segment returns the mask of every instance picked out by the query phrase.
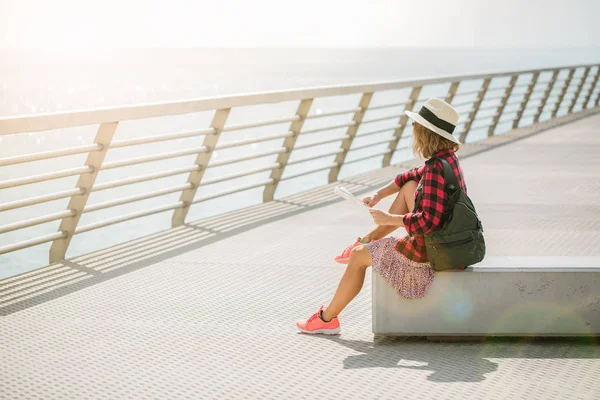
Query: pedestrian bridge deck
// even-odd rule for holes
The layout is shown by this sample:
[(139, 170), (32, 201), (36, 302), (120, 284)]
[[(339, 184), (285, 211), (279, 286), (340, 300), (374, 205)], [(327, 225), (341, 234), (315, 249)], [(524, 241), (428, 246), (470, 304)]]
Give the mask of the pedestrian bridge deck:
[[(369, 275), (363, 291), (341, 316), (342, 335), (338, 337), (314, 337), (296, 334), (294, 320), (311, 315), (320, 304), (329, 300), (343, 271), (331, 258), (354, 238), (370, 227), (370, 217), (337, 198), (328, 187), (194, 223), (19, 276), (0, 281), (0, 399), (57, 398), (74, 399), (85, 398), (366, 398), (600, 398), (600, 348), (594, 339), (562, 341), (497, 340), (480, 343), (437, 343), (407, 338), (374, 338), (371, 329), (371, 279)], [(521, 130), (464, 148), (462, 161), (470, 193), (484, 222), (489, 258), (510, 256), (515, 260), (535, 257), (542, 262), (559, 257), (585, 257), (590, 264), (600, 266), (600, 116), (594, 111), (557, 120), (566, 124), (538, 133), (540, 126)], [(357, 194), (388, 182), (397, 173), (409, 167), (407, 163), (346, 180), (342, 183)]]

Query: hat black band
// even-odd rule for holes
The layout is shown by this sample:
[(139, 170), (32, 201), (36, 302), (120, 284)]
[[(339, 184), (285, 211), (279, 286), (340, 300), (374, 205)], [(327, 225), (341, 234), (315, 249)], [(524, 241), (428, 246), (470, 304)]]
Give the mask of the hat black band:
[(456, 126), (446, 121), (439, 118), (430, 110), (424, 106), (419, 110), (419, 115), (432, 124), (437, 127), (451, 134), (455, 131)]

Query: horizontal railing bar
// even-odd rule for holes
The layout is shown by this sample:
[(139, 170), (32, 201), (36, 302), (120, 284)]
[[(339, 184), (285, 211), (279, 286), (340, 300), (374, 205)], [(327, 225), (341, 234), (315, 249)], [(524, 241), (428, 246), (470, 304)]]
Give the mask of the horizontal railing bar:
[(531, 94), (545, 94), (546, 90), (546, 87), (543, 87), (541, 86), (533, 90)]
[(297, 114), (296, 116), (271, 120), (261, 121), (252, 123), (224, 126), (222, 130), (224, 132), (232, 131), (241, 130), (272, 125), (284, 123), (289, 122), (297, 121), (301, 119)]
[[(495, 109), (499, 109), (497, 108), (501, 106), (501, 104), (494, 104), (496, 105), (492, 105), (481, 107), (478, 108), (479, 112), (484, 111)], [(473, 111), (472, 109), (469, 113)]]
[(470, 129), (473, 130), (478, 129), (485, 128), (489, 127), (492, 123), (493, 122), (487, 122), (483, 124), (480, 124), (474, 123), (471, 127)]
[(511, 97), (515, 97), (522, 96), (526, 95), (528, 91), (526, 90), (519, 92), (518, 91), (514, 91), (511, 93)]
[(405, 102), (394, 103), (376, 106), (371, 106), (367, 109), (370, 111), (371, 110), (388, 109), (387, 108), (399, 107), (404, 106), (410, 102), (408, 101), (403, 101)]
[(207, 152), (208, 148), (204, 146), (192, 149), (176, 151), (174, 152), (162, 153), (150, 156), (141, 157), (130, 159), (118, 161), (109, 162), (102, 164), (102, 170), (106, 170), (145, 163), (150, 162), (173, 158)]
[(530, 97), (528, 101), (531, 102), (531, 101), (540, 100), (544, 98), (545, 96), (543, 94), (540, 96), (534, 96)]
[(332, 130), (340, 128), (345, 128), (356, 125), (356, 121), (351, 121), (353, 122), (348, 123), (329, 126), (321, 128), (317, 128), (308, 130), (304, 130), (303, 129), (302, 134), (308, 134), (330, 130)]
[(510, 111), (505, 108), (512, 106), (518, 106), (520, 107), (522, 103), (522, 100), (518, 100), (520, 101), (508, 102), (505, 106), (505, 107), (503, 111), (505, 112)]
[(361, 123), (361, 125), (377, 122), (384, 121), (392, 119), (400, 119), (400, 115), (393, 115), (391, 116), (379, 117), (371, 119), (363, 119)]
[(506, 90), (507, 85), (501, 85), (503, 86), (493, 87), (489, 87), (487, 91), (488, 92), (497, 91), (502, 90), (502, 91)]
[(394, 138), (392, 139), (364, 144), (356, 146), (351, 146), (350, 151), (362, 150), (363, 149), (377, 146), (378, 145), (388, 144), (393, 141), (397, 139)]
[(535, 83), (531, 82), (527, 82), (529, 83), (516, 84), (518, 85), (513, 86), (513, 89), (522, 88), (526, 88), (531, 87), (535, 85)]
[(473, 122), (478, 122), (486, 120), (493, 120), (496, 116), (497, 118), (497, 114), (493, 115), (492, 115), (477, 117), (477, 119)]
[(190, 167), (186, 167), (169, 170), (162, 172), (145, 175), (137, 176), (120, 180), (112, 181), (96, 185), (92, 188), (92, 192), (104, 190), (127, 185), (132, 184), (163, 178), (190, 172), (197, 171), (201, 170), (201, 166), (195, 165)]
[(290, 131), (286, 133), (266, 136), (230, 142), (216, 145), (215, 149), (218, 150), (230, 148), (251, 144), (263, 142), (271, 140), (279, 139), (284, 138), (291, 137), (295, 134)]
[(236, 186), (235, 188), (215, 193), (208, 195), (202, 196), (198, 198), (193, 200), (191, 204), (197, 204), (197, 203), (209, 200), (231, 194), (246, 190), (252, 189), (258, 187), (259, 187), (274, 183), (274, 179), (269, 179), (256, 183), (240, 186)]
[(30, 219), (8, 224), (0, 226), (0, 234), (16, 230), (34, 226), (53, 221), (61, 219), (75, 216), (76, 212), (73, 210), (69, 210), (60, 212)]
[(510, 111), (511, 110), (505, 110), (500, 117), (500, 122), (507, 122), (503, 120), (508, 117), (510, 117), (507, 119), (513, 119), (514, 117), (513, 113), (514, 114), (518, 114), (519, 112), (519, 110), (518, 109)]
[(184, 203), (180, 201), (178, 202), (150, 209), (129, 214), (122, 216), (104, 220), (86, 225), (76, 228), (74, 233), (75, 235), (87, 232), (93, 230), (101, 228), (130, 220), (147, 216), (183, 207)]
[(96, 124), (107, 122), (131, 120), (183, 114), (261, 104), (268, 104), (305, 99), (400, 89), (441, 83), (499, 77), (540, 72), (555, 71), (561, 69), (597, 66), (597, 64), (570, 66), (532, 70), (506, 71), (480, 74), (434, 77), (406, 80), (364, 84), (335, 86), (248, 94), (149, 104), (124, 106), (87, 110), (81, 110), (24, 116), (0, 118), (0, 135), (40, 131)]
[(573, 96), (577, 94), (578, 91), (575, 87), (575, 90), (570, 90), (564, 93), (565, 97), (575, 97)]
[[(460, 92), (455, 94), (455, 97), (462, 96), (477, 94), (479, 94), (483, 92), (483, 89), (479, 89), (477, 90), (470, 91), (464, 92)], [(489, 88), (488, 90), (490, 90)]]
[(534, 116), (537, 114), (537, 110), (532, 110), (534, 111), (530, 111), (526, 113), (523, 113), (521, 116), (521, 118), (524, 118)]
[[(438, 98), (443, 99), (446, 97), (447, 93), (442, 93), (444, 94), (432, 94), (426, 97), (422, 97), (418, 98), (415, 100), (415, 104), (424, 103), (429, 99), (432, 98)], [(405, 103), (408, 104), (408, 103), (409, 102)]]
[(355, 159), (353, 159), (349, 161), (345, 161), (345, 164), (348, 164), (366, 160), (372, 158), (390, 153), (390, 150), (384, 150), (386, 151), (379, 152)]
[(317, 172), (325, 170), (328, 170), (339, 165), (335, 162), (334, 162), (327, 165), (299, 172), (287, 175), (281, 178), (282, 181), (291, 179), (311, 174)]
[(316, 114), (310, 114), (305, 118), (308, 119), (313, 119), (332, 116), (349, 114), (354, 113), (360, 112), (362, 111), (362, 107), (357, 107), (350, 109), (346, 109), (328, 112), (324, 113)]
[(332, 138), (328, 138), (323, 140), (311, 142), (299, 145), (296, 145), (294, 148), (295, 150), (313, 147), (321, 145), (348, 139), (351, 137), (348, 135), (340, 135), (342, 136), (337, 136)]
[(5, 158), (0, 159), (0, 166), (4, 166), (36, 161), (71, 155), (100, 151), (103, 149), (103, 145), (99, 144), (94, 144), (92, 145), (88, 145), (45, 152), (35, 153), (24, 155)]
[(18, 178), (10, 180), (0, 182), (0, 189), (15, 187), (23, 185), (35, 183), (67, 177), (87, 173), (91, 173), (95, 170), (93, 167), (85, 166), (86, 167), (81, 167), (69, 169), (42, 174), (32, 176), (23, 178)]
[(57, 232), (55, 233), (20, 242), (0, 247), (0, 255), (30, 247), (49, 242), (66, 237), (67, 236), (66, 232)]
[(345, 150), (341, 149), (336, 149), (336, 150), (325, 153), (318, 154), (296, 159), (287, 163), (289, 165), (299, 164), (305, 162), (318, 159), (325, 157), (339, 154), (343, 152)]
[(482, 102), (485, 102), (493, 100), (501, 100), (505, 98), (507, 96), (503, 94), (504, 95), (496, 96), (485, 97)]
[[(460, 113), (467, 116), (470, 118), (471, 113), (475, 112), (474, 111), (474, 109), (473, 109), (466, 111)], [(460, 120), (458, 124), (465, 124), (469, 121), (466, 121)], [(481, 108), (480, 109), (481, 111)]]
[(520, 111), (520, 107), (518, 107), (514, 109), (507, 109), (505, 108), (501, 114), (502, 115), (499, 115), (497, 112), (496, 116), (503, 116), (506, 114), (518, 113)]
[[(399, 151), (412, 149), (412, 146), (403, 146), (405, 147), (400, 147), (395, 149), (394, 152), (394, 153)], [(389, 154), (389, 151), (388, 152)]]
[(83, 213), (88, 213), (109, 208), (134, 202), (157, 197), (164, 195), (189, 189), (193, 186), (191, 183), (186, 183), (186, 184), (174, 186), (162, 189), (126, 197), (121, 199), (108, 201), (89, 205), (84, 208)]
[(462, 106), (474, 104), (477, 100), (475, 99), (472, 100), (463, 102), (456, 103), (452, 103), (452, 106), (455, 107), (460, 107)]
[(216, 133), (215, 128), (209, 128), (204, 130), (188, 131), (175, 133), (162, 135), (150, 136), (142, 137), (131, 139), (124, 140), (114, 141), (110, 144), (110, 148), (118, 148), (151, 143), (163, 141), (173, 140), (183, 138), (208, 135)]
[(277, 168), (281, 168), (281, 163), (274, 163), (269, 165), (253, 169), (243, 170), (245, 171), (232, 174), (203, 180), (201, 186), (204, 187), (204, 186), (229, 180), (238, 178), (250, 175), (257, 173), (275, 169)]
[(58, 192), (40, 196), (33, 197), (25, 199), (0, 204), (0, 212), (14, 209), (42, 203), (60, 199), (74, 196), (83, 195), (85, 192), (85, 190), (81, 188), (77, 188), (64, 191)]
[(283, 147), (278, 149), (253, 154), (241, 157), (232, 158), (218, 161), (211, 161), (207, 167), (207, 168), (211, 168), (234, 163), (242, 161), (245, 161), (271, 155), (287, 152), (288, 150), (287, 148)]
[(383, 129), (376, 130), (374, 131), (369, 131), (365, 133), (361, 133), (356, 135), (355, 138), (365, 137), (371, 135), (392, 131), (396, 129), (400, 128), (403, 126), (400, 124), (398, 124), (391, 127)]

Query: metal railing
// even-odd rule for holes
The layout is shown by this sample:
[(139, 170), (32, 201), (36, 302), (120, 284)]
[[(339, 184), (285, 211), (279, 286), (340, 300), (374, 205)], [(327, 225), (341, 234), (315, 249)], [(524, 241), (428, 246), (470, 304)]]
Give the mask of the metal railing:
[[(51, 241), (50, 262), (57, 262), (64, 258), (73, 235), (158, 213), (173, 211), (172, 226), (182, 225), (191, 206), (212, 199), (253, 188), (264, 187), (263, 202), (272, 200), (280, 182), (320, 171), (329, 170), (329, 182), (336, 181), (342, 167), (347, 164), (382, 157), (382, 166), (389, 166), (395, 152), (408, 147), (398, 147), (408, 123), (404, 111), (413, 109), (426, 98), (421, 95), (426, 88), (446, 86), (437, 96), (451, 102), (460, 112), (462, 121), (457, 128), (457, 134), (464, 143), (473, 130), (483, 130), (491, 137), (502, 123), (516, 129), (526, 119), (535, 124), (545, 114), (554, 119), (562, 107), (569, 113), (598, 106), (600, 98), (600, 65), (585, 65), (558, 68), (443, 77), (380, 83), (293, 90), (154, 104), (14, 117), (0, 118), (0, 135), (11, 135), (99, 124), (95, 139), (91, 144), (0, 159), (0, 167), (79, 154), (88, 154), (83, 166), (0, 181), (0, 190), (72, 176), (79, 176), (75, 188), (0, 204), (0, 212), (67, 198), (71, 199), (65, 211), (2, 225), (0, 234), (59, 220), (58, 232), (0, 247), (0, 255)], [(118, 125), (124, 121), (195, 113), (213, 111), (214, 115), (210, 126), (195, 130), (122, 140), (112, 140)], [(136, 146), (193, 137), (203, 137), (202, 146), (116, 161), (104, 162), (105, 156), (111, 149)], [(186, 156), (197, 155), (192, 165), (101, 183), (95, 183), (100, 171)], [(87, 204), (90, 193), (183, 174), (188, 174), (187, 183), (93, 204)], [(232, 125), (226, 123), (233, 108), (298, 101), (296, 114), (285, 117)], [(85, 225), (78, 225), (83, 214), (161, 196), (170, 193), (181, 193), (178, 201)], [(279, 133), (224, 143), (218, 143), (222, 133), (288, 123), (290, 128)], [(218, 161), (213, 157), (214, 151), (282, 139), (281, 147)], [(258, 168), (245, 168), (239, 172), (207, 179), (202, 178), (208, 169), (235, 164), (265, 156), (277, 156), (276, 161)], [(361, 95), (357, 106), (324, 112), (310, 113), (315, 98), (354, 95)], [(198, 188), (259, 173), (270, 171), (268, 179), (201, 196), (196, 196)], [(315, 147), (340, 142), (339, 149), (290, 160), (293, 151)], [(389, 103), (371, 106), (373, 96), (383, 91), (406, 90), (405, 97)], [(347, 116), (349, 121), (308, 129), (303, 128), (306, 121), (332, 117)], [(335, 161), (288, 174), (285, 167), (335, 156)], [(393, 132), (390, 138), (353, 146), (354, 139), (382, 133)], [(353, 151), (371, 148), (384, 144), (386, 149), (348, 160), (347, 156)], [(314, 140), (296, 145), (297, 138), (315, 134)], [(325, 136), (323, 132), (346, 129), (343, 135)], [(372, 117), (368, 114), (376, 110), (383, 110), (389, 114)], [(385, 128), (370, 128), (370, 124), (389, 123)]]

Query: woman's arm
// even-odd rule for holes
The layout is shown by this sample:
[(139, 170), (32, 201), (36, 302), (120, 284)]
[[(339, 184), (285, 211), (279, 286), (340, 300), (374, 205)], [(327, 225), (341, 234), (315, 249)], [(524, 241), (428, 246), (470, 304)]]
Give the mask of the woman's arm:
[(383, 226), (387, 225), (389, 226), (404, 227), (409, 235), (425, 235), (430, 233), (439, 227), (441, 223), (442, 217), (447, 201), (447, 195), (444, 190), (445, 181), (443, 175), (443, 166), (440, 160), (430, 166), (424, 174), (423, 195), (420, 206), (421, 210), (414, 213), (410, 212), (404, 215), (396, 215), (380, 210), (371, 209), (370, 213), (377, 225)]
[(423, 166), (416, 168), (411, 169), (404, 172), (398, 175), (395, 179), (395, 183), (399, 188), (403, 186), (406, 182), (411, 181), (420, 181), (423, 175), (425, 168), (424, 164)]
[(395, 181), (396, 180), (392, 181), (387, 185), (378, 190), (375, 194), (379, 196), (380, 198), (384, 198), (399, 192), (400, 188), (396, 183)]
[(404, 172), (400, 174), (391, 182), (387, 186), (383, 187), (373, 194), (363, 199), (364, 203), (371, 207), (375, 206), (382, 199), (391, 195), (398, 193), (400, 189), (406, 182), (411, 181), (420, 181), (424, 170), (424, 166), (412, 169)]
[(404, 226), (404, 215), (396, 215), (380, 210), (374, 209), (370, 209), (369, 211), (373, 219), (375, 224), (381, 226), (393, 226), (400, 227)]
[(448, 200), (448, 195), (444, 192), (445, 182), (443, 174), (443, 165), (441, 161), (437, 160), (428, 167), (424, 175), (423, 186), (423, 196), (419, 207), (421, 211), (413, 213), (410, 212), (403, 216), (403, 224), (410, 235), (426, 235), (437, 229), (441, 224), (444, 211)]

